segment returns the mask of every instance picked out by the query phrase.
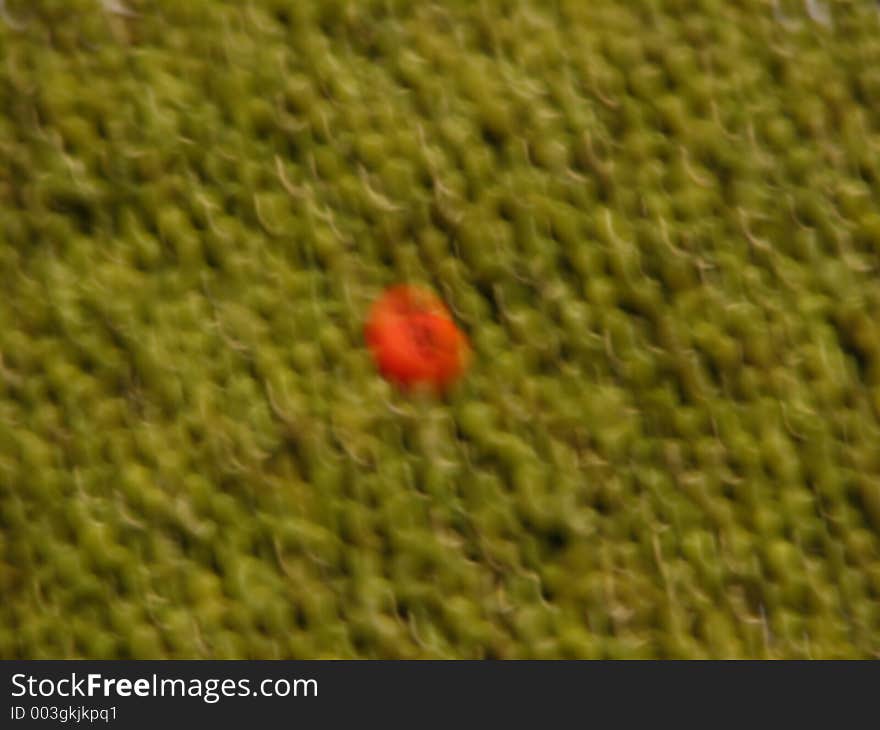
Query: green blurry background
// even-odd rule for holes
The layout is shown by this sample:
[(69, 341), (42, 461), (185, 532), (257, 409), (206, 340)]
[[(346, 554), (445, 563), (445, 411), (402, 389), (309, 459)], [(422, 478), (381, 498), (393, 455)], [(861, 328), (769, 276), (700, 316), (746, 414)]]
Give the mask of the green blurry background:
[[(760, 0), (209, 1), (5, 0), (0, 35), (0, 649), (2, 658), (878, 657), (880, 648), (880, 18), (875, 2), (772, 2)], [(401, 281), (427, 284), (445, 298), (474, 342), (470, 375), (444, 400), (404, 397), (377, 376), (361, 338), (367, 307), (384, 286)]]

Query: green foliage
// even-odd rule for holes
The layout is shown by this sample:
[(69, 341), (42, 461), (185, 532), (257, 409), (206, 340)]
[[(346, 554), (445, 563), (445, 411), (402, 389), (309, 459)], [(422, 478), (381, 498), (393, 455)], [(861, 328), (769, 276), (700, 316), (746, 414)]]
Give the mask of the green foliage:
[[(829, 3), (831, 24), (808, 15), (806, 4), (708, 0), (412, 2), (397, 0), (124, 1), (130, 14), (94, 0), (7, 0), (0, 30), (0, 657), (386, 657), (878, 657), (880, 651), (880, 219), (875, 209), (880, 189), (880, 43), (874, 2)], [(472, 370), (458, 389), (439, 402), (401, 396), (377, 376), (362, 342), (363, 317), (381, 287), (403, 280), (430, 285), (446, 299), (475, 346)]]

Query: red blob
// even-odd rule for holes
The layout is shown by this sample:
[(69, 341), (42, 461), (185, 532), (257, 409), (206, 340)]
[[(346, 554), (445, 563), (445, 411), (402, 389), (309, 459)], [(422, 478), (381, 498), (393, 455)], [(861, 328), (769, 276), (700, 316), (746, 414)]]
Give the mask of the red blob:
[(456, 325), (444, 304), (430, 292), (406, 285), (398, 285), (387, 290), (373, 306), (365, 327), (365, 338), (381, 375), (407, 390), (423, 386), (438, 393), (447, 389), (466, 370), (470, 355), (468, 338)]

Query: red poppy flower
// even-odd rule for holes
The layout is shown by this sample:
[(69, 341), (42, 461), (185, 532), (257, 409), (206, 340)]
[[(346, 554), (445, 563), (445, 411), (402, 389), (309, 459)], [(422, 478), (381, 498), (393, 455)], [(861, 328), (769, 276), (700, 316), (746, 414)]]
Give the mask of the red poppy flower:
[(425, 387), (436, 392), (443, 392), (465, 371), (469, 360), (470, 347), (466, 335), (457, 327), (445, 305), (435, 296), (429, 292), (412, 286), (398, 285), (387, 290), (373, 306), (365, 327), (365, 337), (379, 371), (388, 379), (405, 389)]

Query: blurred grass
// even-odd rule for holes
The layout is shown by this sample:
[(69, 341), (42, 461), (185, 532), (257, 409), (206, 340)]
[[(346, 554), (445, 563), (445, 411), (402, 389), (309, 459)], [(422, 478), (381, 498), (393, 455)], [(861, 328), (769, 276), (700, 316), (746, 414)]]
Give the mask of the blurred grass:
[[(409, 2), (403, 0), (210, 2), (6, 1), (0, 33), (0, 658), (383, 657), (876, 657), (880, 652), (880, 213), (880, 44), (876, 4), (704, 0)], [(447, 300), (475, 344), (474, 366), (457, 391), (440, 402), (402, 397), (376, 376), (360, 333), (369, 302), (385, 285), (403, 280), (429, 284)]]

